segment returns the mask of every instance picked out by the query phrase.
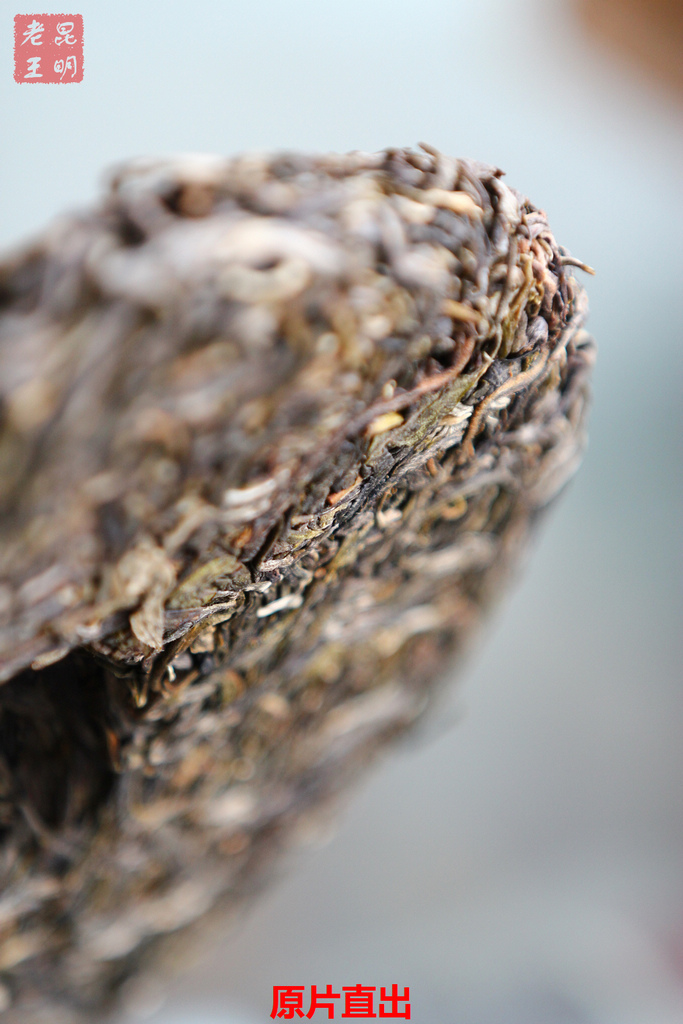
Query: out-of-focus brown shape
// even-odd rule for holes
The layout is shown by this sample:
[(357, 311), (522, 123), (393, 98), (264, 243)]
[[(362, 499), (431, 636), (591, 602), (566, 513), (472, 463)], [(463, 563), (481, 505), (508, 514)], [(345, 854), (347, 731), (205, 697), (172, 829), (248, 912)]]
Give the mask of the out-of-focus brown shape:
[(613, 48), (626, 53), (648, 72), (679, 92), (683, 92), (683, 3), (679, 0), (574, 0), (582, 20), (590, 30)]

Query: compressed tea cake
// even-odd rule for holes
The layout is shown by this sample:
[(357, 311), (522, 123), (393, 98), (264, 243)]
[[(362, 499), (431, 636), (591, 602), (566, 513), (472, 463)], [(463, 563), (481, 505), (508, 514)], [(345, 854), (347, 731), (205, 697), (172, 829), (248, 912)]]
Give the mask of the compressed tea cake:
[(91, 1021), (114, 1001), (121, 984), (147, 965), (174, 970), (184, 934), (249, 897), (280, 850), (299, 839), (387, 740), (403, 732), (423, 712), (434, 685), (500, 590), (534, 522), (572, 473), (581, 455), (592, 343), (583, 329), (586, 305), (567, 253), (557, 245), (543, 213), (505, 184), (497, 168), (447, 157), (427, 147), (369, 154), (187, 157), (132, 162), (113, 172), (107, 193), (94, 208), (64, 218), (0, 263), (0, 992), (11, 1021)]

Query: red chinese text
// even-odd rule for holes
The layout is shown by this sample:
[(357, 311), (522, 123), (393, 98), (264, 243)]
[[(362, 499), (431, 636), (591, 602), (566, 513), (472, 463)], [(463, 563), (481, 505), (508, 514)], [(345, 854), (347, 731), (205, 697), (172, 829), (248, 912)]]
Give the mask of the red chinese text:
[(306, 996), (306, 986), (273, 986), (273, 1004), (270, 1017), (288, 1020), (305, 1017), (310, 1019), (319, 1011), (326, 1014), (328, 1020), (335, 1018), (335, 1010), (338, 1005), (342, 1011), (340, 1017), (344, 1019), (397, 1018), (411, 1020), (410, 990), (406, 985), (400, 993), (398, 984), (392, 984), (390, 990), (380, 986), (378, 999), (376, 986), (364, 986), (360, 984), (342, 987), (341, 991), (335, 992), (329, 983), (323, 990), (314, 985), (310, 985), (310, 997)]

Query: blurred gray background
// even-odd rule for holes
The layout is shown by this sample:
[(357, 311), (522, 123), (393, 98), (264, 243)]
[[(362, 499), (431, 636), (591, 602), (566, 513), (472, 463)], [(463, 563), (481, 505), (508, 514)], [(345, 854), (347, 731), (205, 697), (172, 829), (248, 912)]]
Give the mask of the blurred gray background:
[(371, 150), (426, 141), (453, 155), (479, 158), (505, 168), (508, 180), (546, 210), (558, 240), (599, 272), (588, 281), (592, 330), (599, 343), (590, 449), (579, 475), (549, 520), (522, 579), (440, 707), (418, 735), (388, 756), (349, 805), (331, 844), (299, 856), (235, 932), (214, 935), (203, 958), (169, 990), (130, 990), (125, 1024), (146, 1015), (153, 1024), (266, 1024), (275, 984), (410, 985), (413, 1020), (421, 1024), (683, 1024), (683, 692), (681, 666), (681, 331), (683, 280), (683, 97), (590, 35), (570, 5), (554, 0), (194, 0), (189, 3), (75, 0), (67, 9), (85, 16), (85, 78), (71, 87), (15, 85), (11, 75), (13, 14), (64, 11), (64, 2), (2, 0), (0, 22), (0, 245), (14, 244), (58, 212), (93, 199), (103, 167), (128, 156), (193, 150), (229, 153), (252, 149)]

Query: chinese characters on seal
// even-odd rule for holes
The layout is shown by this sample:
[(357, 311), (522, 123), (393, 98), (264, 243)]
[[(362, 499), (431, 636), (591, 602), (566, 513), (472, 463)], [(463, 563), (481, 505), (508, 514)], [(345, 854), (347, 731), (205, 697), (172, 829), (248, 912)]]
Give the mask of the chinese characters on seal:
[(14, 80), (19, 83), (34, 83), (57, 84), (83, 81), (83, 15), (65, 14), (17, 14), (14, 20)]

